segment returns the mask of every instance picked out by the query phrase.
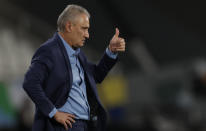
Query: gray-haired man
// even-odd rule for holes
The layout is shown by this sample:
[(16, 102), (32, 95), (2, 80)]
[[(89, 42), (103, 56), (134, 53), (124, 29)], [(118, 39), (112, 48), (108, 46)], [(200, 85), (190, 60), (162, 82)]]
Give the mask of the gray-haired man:
[(33, 126), (33, 131), (54, 131), (58, 130), (81, 131), (104, 130), (106, 121), (106, 114), (104, 109), (101, 104), (97, 94), (96, 83), (101, 83), (109, 71), (117, 61), (117, 52), (121, 52), (125, 51), (125, 43), (124, 39), (119, 37), (119, 31), (117, 28), (115, 34), (111, 40), (108, 47), (99, 63), (96, 65), (88, 62), (84, 54), (80, 49), (84, 44), (85, 40), (89, 38), (89, 34), (88, 30), (90, 25), (89, 20), (90, 16), (87, 10), (80, 6), (76, 5), (68, 5), (60, 15), (57, 22), (58, 30), (53, 37), (44, 43), (35, 53), (32, 59), (31, 65), (25, 76), (23, 87), (35, 104), (36, 108), (35, 118)]

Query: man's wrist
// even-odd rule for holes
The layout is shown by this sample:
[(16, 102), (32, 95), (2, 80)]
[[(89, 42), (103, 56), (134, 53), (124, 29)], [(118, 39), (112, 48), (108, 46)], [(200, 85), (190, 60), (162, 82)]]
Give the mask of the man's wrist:
[(110, 58), (115, 59), (117, 58), (118, 53), (113, 53), (109, 48), (108, 46), (106, 49), (106, 53)]

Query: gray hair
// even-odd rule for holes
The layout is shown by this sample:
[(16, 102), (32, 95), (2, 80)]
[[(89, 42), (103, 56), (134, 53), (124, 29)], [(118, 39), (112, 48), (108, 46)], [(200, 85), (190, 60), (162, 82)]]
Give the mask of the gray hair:
[(64, 32), (65, 30), (65, 25), (67, 21), (69, 21), (73, 22), (76, 16), (80, 15), (81, 14), (86, 14), (90, 19), (90, 15), (88, 11), (84, 8), (78, 5), (75, 5), (71, 4), (73, 5), (68, 5), (59, 16), (57, 22), (57, 30), (61, 32)]

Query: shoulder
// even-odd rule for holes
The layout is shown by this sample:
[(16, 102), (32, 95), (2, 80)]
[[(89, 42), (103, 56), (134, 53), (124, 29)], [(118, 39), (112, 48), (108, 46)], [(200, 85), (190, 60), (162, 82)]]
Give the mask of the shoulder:
[(53, 61), (54, 56), (56, 56), (56, 53), (59, 47), (58, 46), (58, 40), (55, 35), (49, 39), (40, 46), (35, 52), (32, 58), (32, 62), (31, 60), (32, 63), (36, 61), (38, 61), (42, 63), (48, 63), (46, 64), (50, 63), (49, 64), (53, 63), (54, 59)]
[(33, 58), (34, 57), (40, 55), (44, 55), (49, 56), (53, 54), (55, 51), (56, 53), (56, 51), (59, 47), (58, 46), (58, 42), (59, 42), (56, 34), (54, 34), (54, 36), (50, 38), (39, 47), (34, 54)]

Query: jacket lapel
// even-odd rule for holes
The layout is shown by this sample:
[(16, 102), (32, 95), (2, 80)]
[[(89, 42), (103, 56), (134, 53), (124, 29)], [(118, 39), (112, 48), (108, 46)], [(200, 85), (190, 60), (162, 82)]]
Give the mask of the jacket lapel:
[(97, 98), (98, 98), (97, 94), (97, 90), (94, 88), (96, 88), (96, 84), (94, 80), (91, 79), (93, 79), (91, 75), (91, 73), (89, 73), (89, 71), (85, 61), (84, 60), (83, 56), (81, 55), (81, 51), (78, 56), (80, 62), (83, 69), (85, 73), (85, 77), (86, 77), (89, 83), (92, 90)]
[[(89, 84), (90, 84), (90, 86), (86, 86), (86, 88), (90, 87), (91, 89), (91, 90), (95, 96), (95, 97), (99, 104), (103, 107), (102, 103), (101, 103), (99, 98), (98, 95), (96, 85), (95, 79), (94, 81), (93, 76), (90, 76), (93, 74), (89, 73), (89, 71), (88, 66), (87, 66), (85, 61), (83, 57), (83, 55), (81, 55), (81, 50), (78, 56), (79, 60), (81, 65), (84, 70), (85, 74), (85, 78), (87, 79)], [(89, 91), (87, 88), (87, 93), (88, 95), (88, 91)], [(90, 97), (92, 96), (88, 96), (86, 97)]]
[(71, 66), (70, 61), (67, 54), (66, 50), (62, 42), (57, 33), (56, 32), (55, 36), (58, 42), (58, 44), (62, 53), (63, 57), (64, 55), (65, 64), (66, 62), (67, 71), (69, 75), (69, 77), (67, 77), (67, 81), (69, 81), (69, 84), (71, 88), (72, 86), (73, 79)]

